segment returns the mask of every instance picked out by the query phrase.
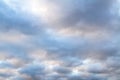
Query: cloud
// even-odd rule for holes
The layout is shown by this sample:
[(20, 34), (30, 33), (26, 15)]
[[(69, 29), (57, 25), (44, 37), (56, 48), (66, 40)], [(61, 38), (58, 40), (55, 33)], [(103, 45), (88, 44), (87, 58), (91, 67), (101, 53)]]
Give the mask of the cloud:
[(66, 74), (71, 72), (68, 68), (62, 67), (56, 67), (55, 70), (56, 72), (62, 74)]
[(14, 66), (9, 63), (5, 61), (0, 61), (0, 68), (14, 68), (12, 67)]
[(30, 76), (39, 75), (43, 73), (44, 71), (44, 66), (41, 65), (31, 64), (29, 65), (24, 68), (20, 70), (20, 73), (30, 75)]
[[(82, 0), (78, 0), (74, 1), (70, 0), (71, 1), (66, 0), (68, 1), (59, 1), (57, 0), (49, 2), (50, 1), (44, 0), (46, 1), (39, 0), (39, 2), (44, 4), (44, 8), (41, 9), (47, 10), (44, 12), (43, 10), (39, 16), (44, 18), (43, 19), (44, 21), (45, 19), (47, 23), (50, 23), (48, 24), (55, 27), (53, 28), (58, 28), (58, 29), (62, 27), (65, 28), (63, 27), (67, 28), (70, 27), (75, 28), (86, 29), (90, 30), (89, 29), (94, 26), (95, 28), (93, 29), (97, 28), (101, 28), (101, 29), (107, 26), (113, 25), (111, 23), (115, 22), (119, 19), (116, 19), (115, 14), (112, 13), (115, 12), (114, 6), (113, 6), (116, 2), (117, 1), (110, 0), (102, 1), (104, 0), (99, 0), (87, 1), (87, 2)], [(45, 17), (41, 15), (42, 14), (46, 14)], [(39, 8), (37, 11), (41, 11)], [(50, 10), (48, 11), (50, 12), (46, 12), (46, 11)], [(119, 16), (117, 15), (116, 15), (117, 17)], [(55, 8), (52, 7), (54, 6)], [(99, 27), (102, 26), (104, 27)], [(116, 27), (111, 27), (114, 28)], [(40, 5), (39, 7), (41, 7)], [(57, 11), (56, 9), (57, 7)], [(52, 16), (53, 15), (55, 16)]]
[(92, 64), (85, 65), (87, 71), (91, 73), (97, 73), (95, 74), (102, 73), (106, 73), (107, 72), (107, 68), (104, 64), (103, 62), (103, 64), (99, 63), (92, 63), (94, 64), (90, 63)]
[(118, 61), (120, 60), (120, 48), (119, 43), (120, 45), (119, 24), (119, 4), (118, 0), (112, 1), (114, 0), (91, 0), (87, 1), (81, 0), (67, 0), (63, 1), (57, 0), (30, 0), (32, 1), (26, 0), (22, 1), (8, 0), (1, 0), (0, 3), (0, 79), (3, 80), (119, 80), (120, 76), (119, 77), (120, 69), (120, 65)]
[(17, 44), (15, 43), (19, 44), (21, 43), (21, 44), (26, 41), (29, 37), (30, 36), (27, 36), (19, 32), (12, 30), (8, 32), (1, 32), (0, 35), (0, 41), (3, 42), (1, 41), (6, 42)]
[[(8, 4), (7, 4), (5, 0), (3, 0), (1, 1), (0, 16), (1, 16), (0, 23), (0, 27), (1, 31), (6, 31), (4, 32), (11, 30), (16, 30), (20, 31), (25, 34), (33, 34), (37, 32), (38, 30), (35, 26), (34, 28), (35, 24), (33, 27), (33, 24), (30, 24), (35, 21), (33, 19), (29, 19), (30, 16), (25, 16), (24, 14), (16, 12), (13, 8), (12, 10), (13, 7), (14, 9), (14, 5), (12, 8), (8, 6), (10, 5)], [(10, 2), (12, 3), (13, 1), (13, 0)]]
[(6, 78), (7, 76), (7, 78), (11, 76), (10, 74), (2, 73), (0, 73), (0, 77)]

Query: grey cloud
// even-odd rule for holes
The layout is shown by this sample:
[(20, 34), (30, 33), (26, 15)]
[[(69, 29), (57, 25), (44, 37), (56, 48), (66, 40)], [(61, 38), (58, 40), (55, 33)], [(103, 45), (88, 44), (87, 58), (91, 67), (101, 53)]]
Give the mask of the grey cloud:
[(33, 21), (34, 17), (32, 20), (32, 16), (30, 19), (27, 15), (28, 14), (25, 15), (21, 13), (19, 13), (12, 9), (6, 4), (5, 3), (3, 0), (0, 1), (1, 2), (0, 5), (0, 18), (1, 16), (0, 21), (0, 31), (6, 31), (4, 32), (11, 30), (17, 30), (25, 34), (34, 34), (38, 32), (39, 31), (37, 27), (34, 26), (39, 26), (32, 23), (34, 23), (34, 19)]
[(0, 61), (0, 67), (1, 69), (8, 68), (14, 68), (14, 66), (6, 61)]
[(96, 62), (95, 64), (91, 64), (89, 65), (87, 70), (88, 72), (98, 74), (105, 73), (109, 72), (107, 70), (107, 67), (103, 65), (98, 63), (98, 65)]
[(120, 63), (118, 61), (120, 60), (120, 56), (114, 56), (107, 58), (107, 60), (106, 61), (109, 67), (117, 68), (116, 69), (120, 67)]
[[(0, 44), (0, 51), (7, 52), (5, 54), (9, 57), (15, 57), (25, 60), (29, 59), (29, 57), (26, 53), (26, 50), (20, 46), (15, 44), (7, 43), (8, 42), (4, 43), (5, 42), (1, 43)], [(2, 54), (2, 53), (1, 52), (1, 54)]]
[(78, 59), (80, 58), (74, 57), (74, 58), (71, 56), (67, 56), (69, 57), (64, 57), (60, 58), (60, 61), (62, 61), (64, 66), (71, 67), (75, 67), (81, 65), (82, 65), (82, 60)]
[(58, 74), (51, 74), (48, 76), (46, 76), (45, 80), (62, 80), (66, 79), (65, 76), (66, 75)]
[(72, 71), (67, 67), (65, 68), (66, 67), (56, 67), (54, 68), (55, 72), (62, 74), (65, 74), (63, 75), (68, 74)]
[(76, 75), (72, 75), (68, 77), (68, 80), (108, 80), (106, 78), (98, 76), (92, 76), (94, 75), (86, 76)]
[(45, 71), (44, 73), (45, 69), (44, 71), (44, 66), (39, 64), (39, 65), (34, 64), (30, 64), (28, 65), (27, 65), (19, 70), (20, 73), (23, 74), (24, 74), (34, 77), (38, 75), (41, 76), (39, 75), (44, 75)]
[[(105, 67), (104, 67), (97, 65), (89, 65), (88, 68), (90, 68), (83, 73), (88, 72), (90, 74), (100, 75), (102, 74), (106, 74), (110, 75), (112, 72), (113, 74), (116, 72), (109, 70), (111, 69), (106, 62), (106, 59), (111, 57), (112, 56), (116, 56), (118, 54), (119, 50), (118, 44), (117, 46), (115, 42), (114, 44), (114, 39), (110, 38), (108, 40), (104, 40), (97, 43), (97, 42), (84, 41), (86, 42), (82, 44), (81, 45), (79, 39), (78, 41), (78, 45), (74, 45), (69, 43), (69, 41), (65, 43), (61, 41), (61, 42), (58, 41), (53, 38), (52, 39), (47, 37), (48, 38), (44, 37), (43, 36), (43, 40), (41, 39), (37, 41), (35, 40), (36, 44), (37, 42), (40, 44), (37, 44), (37, 49), (38, 47), (43, 49), (47, 51), (47, 55), (51, 56), (52, 55), (56, 57), (55, 59), (59, 60), (63, 62), (64, 63), (60, 65), (60, 70), (59, 68), (55, 70), (55, 71), (59, 73), (57, 78), (55, 78), (55, 79), (66, 78), (66, 75), (70, 74), (70, 70), (69, 72), (67, 68), (66, 69), (64, 68), (61, 70), (62, 67), (66, 67), (73, 68), (80, 66), (81, 66), (84, 64), (81, 62), (88, 58), (89, 59), (91, 59), (97, 61), (97, 60), (101, 63), (103, 62), (105, 65)], [(72, 79), (74, 80), (75, 78), (79, 80), (108, 80), (106, 79), (110, 77), (108, 77), (102, 78), (102, 76), (100, 77), (94, 77), (90, 75), (90, 77), (87, 77), (87, 78), (83, 76), (75, 76), (68, 78), (68, 80)], [(116, 60), (113, 62), (109, 64), (113, 64), (113, 65), (117, 64), (117, 62)], [(53, 78), (49, 76), (50, 78), (47, 80), (52, 79), (54, 80), (54, 78)], [(64, 44), (64, 46), (59, 46), (62, 44)], [(115, 69), (119, 70), (119, 66), (118, 68)], [(119, 41), (116, 42), (119, 43)], [(48, 45), (47, 43), (48, 41)], [(40, 41), (41, 40), (43, 41)]]
[(13, 75), (5, 73), (0, 73), (0, 77), (7, 78), (11, 77)]
[[(22, 61), (21, 62), (27, 61), (29, 62), (25, 64), (18, 67), (17, 68), (19, 74), (17, 78), (13, 78), (13, 80), (63, 80), (109, 80), (107, 79), (112, 77), (110, 75), (117, 77), (119, 77), (115, 75), (119, 75), (120, 71), (119, 69), (120, 65), (118, 62), (120, 59), (118, 53), (119, 55), (119, 43), (118, 38), (114, 37), (116, 36), (116, 32), (113, 31), (114, 26), (111, 26), (111, 22), (115, 20), (117, 15), (113, 15), (110, 11), (112, 9), (112, 5), (114, 4), (113, 0), (92, 0), (87, 1), (83, 0), (65, 0), (67, 1), (52, 0), (51, 3), (56, 4), (61, 8), (61, 10), (60, 14), (62, 17), (55, 21), (53, 21), (52, 26), (54, 26), (57, 28), (62, 26), (62, 28), (67, 28), (70, 26), (73, 28), (81, 28), (81, 26), (89, 30), (95, 29), (96, 31), (100, 28), (107, 30), (106, 26), (110, 26), (111, 31), (110, 32), (110, 36), (111, 38), (103, 40), (97, 41), (99, 40), (95, 40), (91, 41), (90, 39), (79, 36), (79, 38), (73, 38), (75, 37), (67, 38), (65, 37), (63, 40), (60, 36), (55, 36), (51, 33), (47, 33), (47, 30), (44, 30), (43, 31), (43, 27), (45, 27), (44, 29), (47, 29), (50, 24), (46, 24), (47, 26), (39, 26), (41, 30), (37, 29), (38, 25), (33, 22), (32, 23), (33, 18), (29, 18), (22, 14), (18, 13), (11, 9), (1, 1), (0, 2), (0, 31), (8, 31), (14, 29), (23, 33), (28, 34), (32, 34), (37, 33), (34, 35), (32, 35), (30, 39), (25, 45), (30, 44), (30, 47), (28, 48), (6, 42), (0, 42), (0, 51), (7, 52), (6, 55), (10, 56), (10, 58), (18, 58)], [(57, 60), (63, 63), (58, 66), (59, 67), (54, 67), (52, 70), (48, 71), (46, 69), (47, 66), (41, 65), (42, 61), (37, 61), (40, 63), (36, 64), (37, 63), (33, 64), (34, 60), (39, 57), (32, 58), (34, 59), (29, 59), (29, 55), (31, 58), (31, 53), (27, 53), (29, 52), (29, 50), (33, 51), (33, 48), (41, 49), (46, 51), (47, 58), (52, 56), (53, 57), (48, 59), (53, 60)], [(93, 66), (90, 62), (89, 65), (84, 65), (83, 63), (85, 59), (91, 59), (100, 63), (104, 62), (105, 67), (100, 65), (93, 62)], [(72, 72), (72, 68), (80, 68), (77, 73)], [(5, 63), (0, 66), (1, 67), (7, 67), (11, 65)], [(6, 77), (7, 74), (2, 74), (1, 72), (0, 76)], [(81, 69), (82, 66), (87, 66), (87, 69)], [(89, 74), (90, 75), (86, 76), (80, 74), (81, 72), (85, 74)], [(82, 26), (81, 23), (83, 23), (88, 26)], [(25, 77), (22, 75), (24, 75), (28, 78), (23, 78)], [(106, 76), (102, 74), (106, 74), (108, 76)], [(77, 27), (77, 24), (81, 24), (79, 25)], [(54, 16), (57, 17), (57, 14)], [(43, 61), (45, 60), (47, 59), (43, 59)], [(15, 75), (11, 76), (15, 77)]]
[(73, 75), (72, 77), (72, 75), (67, 79), (72, 80), (85, 80), (80, 77), (82, 76), (77, 75)]
[(118, 53), (119, 49), (117, 46), (116, 44), (115, 46), (115, 44), (110, 41), (112, 40), (107, 40), (107, 42), (105, 41), (99, 43), (95, 43), (95, 45), (89, 45), (94, 47), (89, 47), (88, 52), (88, 56), (86, 57), (89, 57), (99, 59), (106, 59), (108, 57), (116, 55)]
[(25, 80), (27, 79), (16, 77), (18, 78), (14, 78), (10, 80)]
[[(77, 26), (75, 26), (79, 23), (84, 23), (88, 25), (90, 25), (86, 28), (85, 25), (83, 28), (85, 27), (86, 29), (88, 28), (89, 29), (94, 26), (99, 26), (99, 28), (106, 28), (104, 27), (109, 25), (110, 28), (110, 26), (112, 22), (112, 21), (116, 21), (116, 17), (115, 16), (111, 11), (113, 11), (114, 13), (113, 4), (115, 4), (116, 0), (115, 1), (111, 0), (105, 0), (107, 1), (101, 0), (96, 0), (88, 1), (80, 0), (72, 1), (74, 0), (67, 1), (69, 0), (65, 1), (60, 1), (56, 0), (55, 4), (58, 4), (59, 3), (58, 7), (59, 5), (62, 8), (61, 11), (62, 14), (61, 14), (63, 17), (52, 23), (58, 25), (54, 27), (61, 26), (59, 27), (63, 26), (66, 27), (73, 26), (71, 27), (76, 28)], [(82, 27), (82, 25), (81, 25), (77, 27), (80, 28), (78, 27)], [(116, 15), (117, 17), (119, 16), (117, 15)], [(57, 18), (57, 15), (56, 16)]]

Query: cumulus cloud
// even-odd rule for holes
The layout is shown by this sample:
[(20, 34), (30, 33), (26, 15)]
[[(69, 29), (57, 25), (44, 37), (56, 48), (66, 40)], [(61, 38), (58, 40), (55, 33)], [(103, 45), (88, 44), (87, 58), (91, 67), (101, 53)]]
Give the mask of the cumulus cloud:
[(87, 0), (89, 1), (83, 0), (63, 0), (65, 1), (57, 0), (26, 0), (22, 1), (18, 0), (1, 0), (0, 3), (0, 80), (119, 80), (120, 68), (119, 59), (120, 61), (120, 41), (119, 28), (120, 10), (119, 6), (120, 2), (119, 0)]
[(29, 34), (33, 34), (37, 32), (37, 27), (36, 29), (34, 24), (30, 24), (35, 21), (32, 19), (35, 19), (31, 17), (31, 20), (30, 17), (29, 19), (30, 15), (27, 15), (27, 16), (23, 14), (18, 12), (19, 11), (17, 11), (13, 9), (17, 6), (14, 6), (13, 2), (15, 1), (13, 0), (11, 1), (1, 0), (0, 7), (1, 7), (0, 10), (0, 18), (1, 16), (0, 23), (0, 29), (3, 33), (4, 30), (5, 32), (11, 30), (17, 30), (23, 32), (21, 33)]

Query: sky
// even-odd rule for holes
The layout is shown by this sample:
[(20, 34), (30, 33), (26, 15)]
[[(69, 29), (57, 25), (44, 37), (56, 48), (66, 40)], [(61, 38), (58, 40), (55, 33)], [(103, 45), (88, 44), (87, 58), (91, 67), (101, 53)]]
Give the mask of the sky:
[(0, 0), (0, 80), (120, 80), (120, 62), (119, 64), (120, 58), (120, 0)]

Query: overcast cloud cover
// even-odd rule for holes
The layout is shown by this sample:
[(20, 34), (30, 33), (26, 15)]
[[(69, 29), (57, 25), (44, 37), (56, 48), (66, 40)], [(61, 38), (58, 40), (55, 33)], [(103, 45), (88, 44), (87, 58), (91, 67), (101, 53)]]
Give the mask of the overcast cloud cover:
[(120, 62), (119, 64), (120, 58), (120, 0), (0, 0), (0, 80), (120, 80)]

